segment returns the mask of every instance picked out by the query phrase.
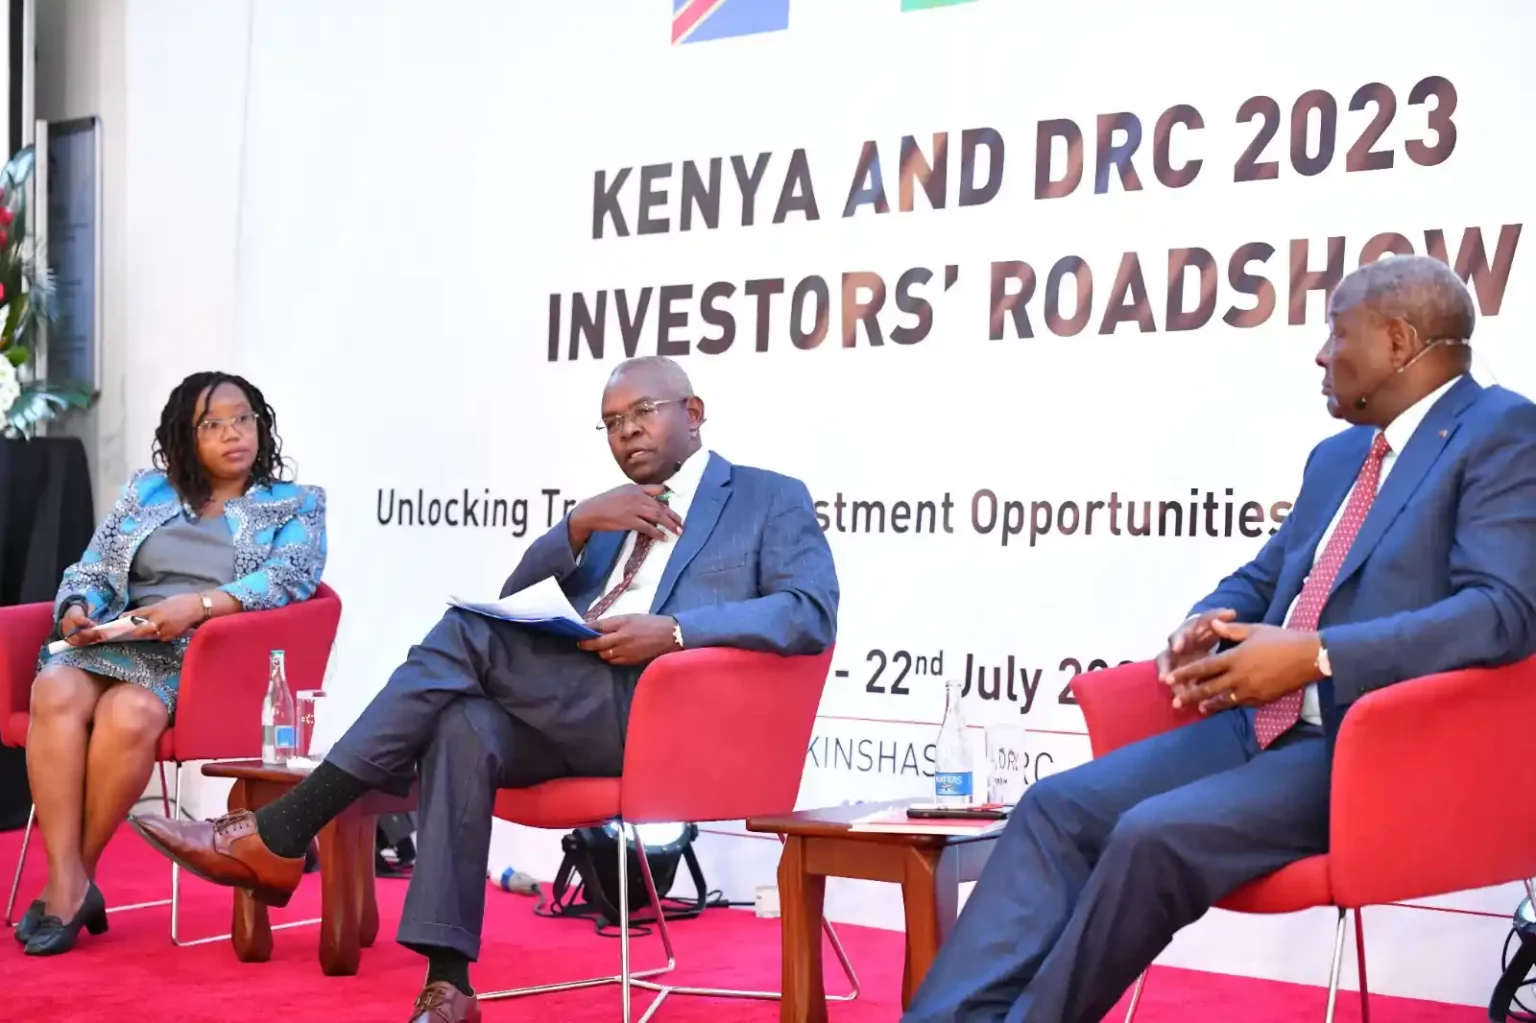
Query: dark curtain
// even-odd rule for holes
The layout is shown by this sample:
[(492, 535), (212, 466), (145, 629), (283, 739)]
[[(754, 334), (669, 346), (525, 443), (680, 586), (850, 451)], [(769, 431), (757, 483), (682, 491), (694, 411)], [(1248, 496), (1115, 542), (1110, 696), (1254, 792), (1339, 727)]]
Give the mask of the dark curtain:
[[(85, 449), (77, 438), (42, 438), (29, 441), (0, 440), (0, 606), (53, 600), (62, 571), (80, 558), (94, 530), (92, 486)], [(24, 826), (31, 799), (26, 777), (23, 750), (0, 747), (0, 831)]]

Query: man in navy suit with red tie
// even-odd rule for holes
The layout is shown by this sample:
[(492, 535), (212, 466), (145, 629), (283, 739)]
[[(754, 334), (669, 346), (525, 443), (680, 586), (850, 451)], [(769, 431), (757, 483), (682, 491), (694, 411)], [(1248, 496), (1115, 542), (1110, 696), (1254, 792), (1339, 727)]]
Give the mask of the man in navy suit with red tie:
[(1327, 851), (1332, 740), (1351, 704), (1369, 691), (1442, 671), (1510, 663), (1536, 652), (1536, 405), (1509, 390), (1481, 386), (1469, 376), (1475, 309), (1465, 286), (1444, 262), (1410, 255), (1369, 264), (1343, 280), (1330, 300), (1330, 335), (1317, 356), (1330, 412), (1353, 425), (1312, 450), (1290, 515), (1257, 555), (1196, 604), (1157, 660), (1172, 702), (1201, 709), (1204, 718), (1031, 785), (1011, 819), (957, 924), (904, 1017), (905, 1023), (1097, 1023), (1178, 931), (1239, 886), (1297, 860)]

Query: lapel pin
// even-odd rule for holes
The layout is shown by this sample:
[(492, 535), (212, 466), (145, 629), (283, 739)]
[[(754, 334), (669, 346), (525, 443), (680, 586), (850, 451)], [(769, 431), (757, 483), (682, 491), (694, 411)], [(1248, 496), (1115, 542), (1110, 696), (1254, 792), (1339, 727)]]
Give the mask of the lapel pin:
[(1443, 429), (1439, 431), (1439, 437), (1442, 439), (1446, 438), (1448, 434), (1447, 430)]

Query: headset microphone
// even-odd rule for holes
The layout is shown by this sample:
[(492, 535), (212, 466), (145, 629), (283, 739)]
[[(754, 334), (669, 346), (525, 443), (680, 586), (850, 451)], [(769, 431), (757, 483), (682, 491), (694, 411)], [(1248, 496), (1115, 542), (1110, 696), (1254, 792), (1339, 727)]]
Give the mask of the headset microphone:
[[(1463, 339), (1442, 338), (1431, 341), (1419, 352), (1400, 368), (1394, 371), (1394, 376), (1404, 372), (1432, 349), (1442, 344), (1453, 345), (1470, 345), (1470, 341)], [(1390, 376), (1369, 390), (1366, 395), (1361, 396), (1355, 400), (1354, 405), (1355, 410), (1360, 411), (1367, 409), (1369, 397), (1373, 397), (1391, 381)]]

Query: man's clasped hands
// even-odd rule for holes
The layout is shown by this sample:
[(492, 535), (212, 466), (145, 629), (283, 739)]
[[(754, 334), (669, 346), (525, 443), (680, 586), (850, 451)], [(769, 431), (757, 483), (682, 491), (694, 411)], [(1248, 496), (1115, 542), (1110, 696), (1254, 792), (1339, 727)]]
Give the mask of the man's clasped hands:
[[(1166, 648), (1155, 658), (1160, 679), (1171, 688), (1175, 708), (1197, 707), (1202, 714), (1239, 706), (1258, 707), (1323, 678), (1317, 664), (1321, 641), (1317, 633), (1269, 625), (1239, 623), (1233, 609), (1217, 609), (1191, 616), (1169, 636)], [(1222, 643), (1230, 644), (1218, 653), (1216, 647)]]

